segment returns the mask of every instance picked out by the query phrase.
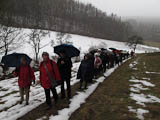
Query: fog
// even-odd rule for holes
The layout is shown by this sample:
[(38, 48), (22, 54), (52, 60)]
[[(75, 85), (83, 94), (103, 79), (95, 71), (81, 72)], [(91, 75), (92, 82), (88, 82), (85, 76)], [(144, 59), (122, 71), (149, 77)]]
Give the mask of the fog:
[(114, 13), (118, 15), (118, 16), (122, 16), (125, 17), (123, 16), (134, 17), (158, 17), (159, 19), (160, 15), (160, 0), (78, 0), (85, 3), (91, 3), (98, 8), (104, 11), (108, 14)]

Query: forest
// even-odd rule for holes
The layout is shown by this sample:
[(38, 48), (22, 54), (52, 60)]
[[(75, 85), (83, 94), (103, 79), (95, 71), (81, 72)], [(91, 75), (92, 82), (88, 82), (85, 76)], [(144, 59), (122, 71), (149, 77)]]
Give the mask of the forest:
[(65, 33), (69, 33), (83, 35), (93, 37), (106, 39), (118, 41), (127, 41), (129, 36), (133, 35), (133, 31), (131, 25), (127, 22), (123, 22), (120, 17), (114, 14), (109, 15), (106, 13), (98, 9), (91, 4), (85, 4), (81, 2), (72, 0), (1, 0), (0, 3), (0, 23), (7, 26), (11, 26), (23, 28), (30, 28), (39, 29), (50, 30)]

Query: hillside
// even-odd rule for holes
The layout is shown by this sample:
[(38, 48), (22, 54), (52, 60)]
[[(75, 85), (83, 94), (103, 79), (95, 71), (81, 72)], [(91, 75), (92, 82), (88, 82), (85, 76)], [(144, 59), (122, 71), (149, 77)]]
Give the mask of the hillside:
[(40, 29), (49, 30), (68, 33), (76, 34), (99, 38), (108, 39), (119, 41), (125, 41), (127, 40), (127, 36), (131, 33), (131, 31), (128, 26), (125, 22), (121, 21), (121, 18), (114, 14), (110, 15), (98, 9), (94, 6), (91, 4), (86, 4), (79, 2), (81, 1), (69, 0), (46, 0), (48, 1), (40, 0), (1, 0), (0, 3), (0, 23), (8, 26), (12, 26), (16, 27), (25, 28)]
[[(120, 50), (125, 50), (129, 51), (133, 50), (131, 48), (127, 46), (125, 42), (118, 42), (110, 40), (103, 39), (99, 39), (91, 37), (82, 36), (78, 35), (70, 34), (71, 35), (71, 39), (69, 41), (73, 43), (73, 45), (79, 49), (81, 49), (81, 54), (87, 53), (89, 48), (92, 47), (107, 48), (107, 49), (111, 47), (116, 48)], [(16, 53), (22, 52), (27, 54), (31, 56), (32, 57), (34, 57), (34, 55), (32, 47), (26, 42), (30, 40), (29, 39), (27, 36), (24, 40), (25, 41), (23, 45), (19, 46), (21, 47), (11, 52), (18, 52)], [(157, 51), (160, 49), (153, 47), (151, 47), (143, 45), (138, 45), (137, 50), (136, 48), (136, 53), (153, 52)], [(42, 44), (42, 46), (46, 44), (51, 42), (51, 40), (54, 40), (55, 46), (57, 43), (56, 32), (50, 31), (50, 35), (44, 38), (41, 44)], [(52, 46), (51, 48), (51, 43), (44, 47), (44, 48), (40, 50), (40, 56), (43, 51), (45, 51), (49, 52), (51, 56), (54, 55), (53, 48)], [(20, 30), (23, 31), (22, 34), (26, 34), (26, 35), (30, 33), (31, 32), (30, 29), (24, 29)]]

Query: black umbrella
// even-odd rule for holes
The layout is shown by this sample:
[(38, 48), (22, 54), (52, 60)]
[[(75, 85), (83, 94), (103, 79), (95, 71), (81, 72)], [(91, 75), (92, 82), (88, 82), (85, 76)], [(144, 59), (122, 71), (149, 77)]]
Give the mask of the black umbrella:
[(95, 49), (90, 51), (91, 54), (95, 54), (96, 53), (98, 49)]
[(114, 53), (112, 51), (106, 50), (104, 52), (110, 55), (113, 55)]
[(21, 53), (12, 53), (14, 54), (10, 54), (2, 57), (2, 59), (1, 64), (2, 62), (5, 66), (10, 67), (19, 67), (21, 63), (21, 58), (25, 57), (27, 61), (28, 66), (30, 64), (32, 60), (28, 55)]
[(114, 51), (118, 49), (115, 48), (109, 48), (109, 49)]
[(108, 49), (102, 48), (100, 49), (103, 51), (107, 50)]
[(67, 44), (64, 44), (54, 47), (54, 52), (59, 55), (62, 51), (64, 51), (68, 57), (74, 57), (79, 56), (80, 52), (77, 48), (72, 45)]

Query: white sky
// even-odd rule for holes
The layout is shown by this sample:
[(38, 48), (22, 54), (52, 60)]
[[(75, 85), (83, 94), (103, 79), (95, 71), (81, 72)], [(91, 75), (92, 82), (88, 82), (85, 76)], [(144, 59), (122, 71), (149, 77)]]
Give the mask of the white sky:
[(160, 0), (78, 0), (85, 3), (91, 3), (98, 8), (106, 12), (107, 12), (107, 14), (115, 13), (116, 14), (119, 16), (135, 16), (140, 17), (138, 16), (147, 17), (160, 17)]

